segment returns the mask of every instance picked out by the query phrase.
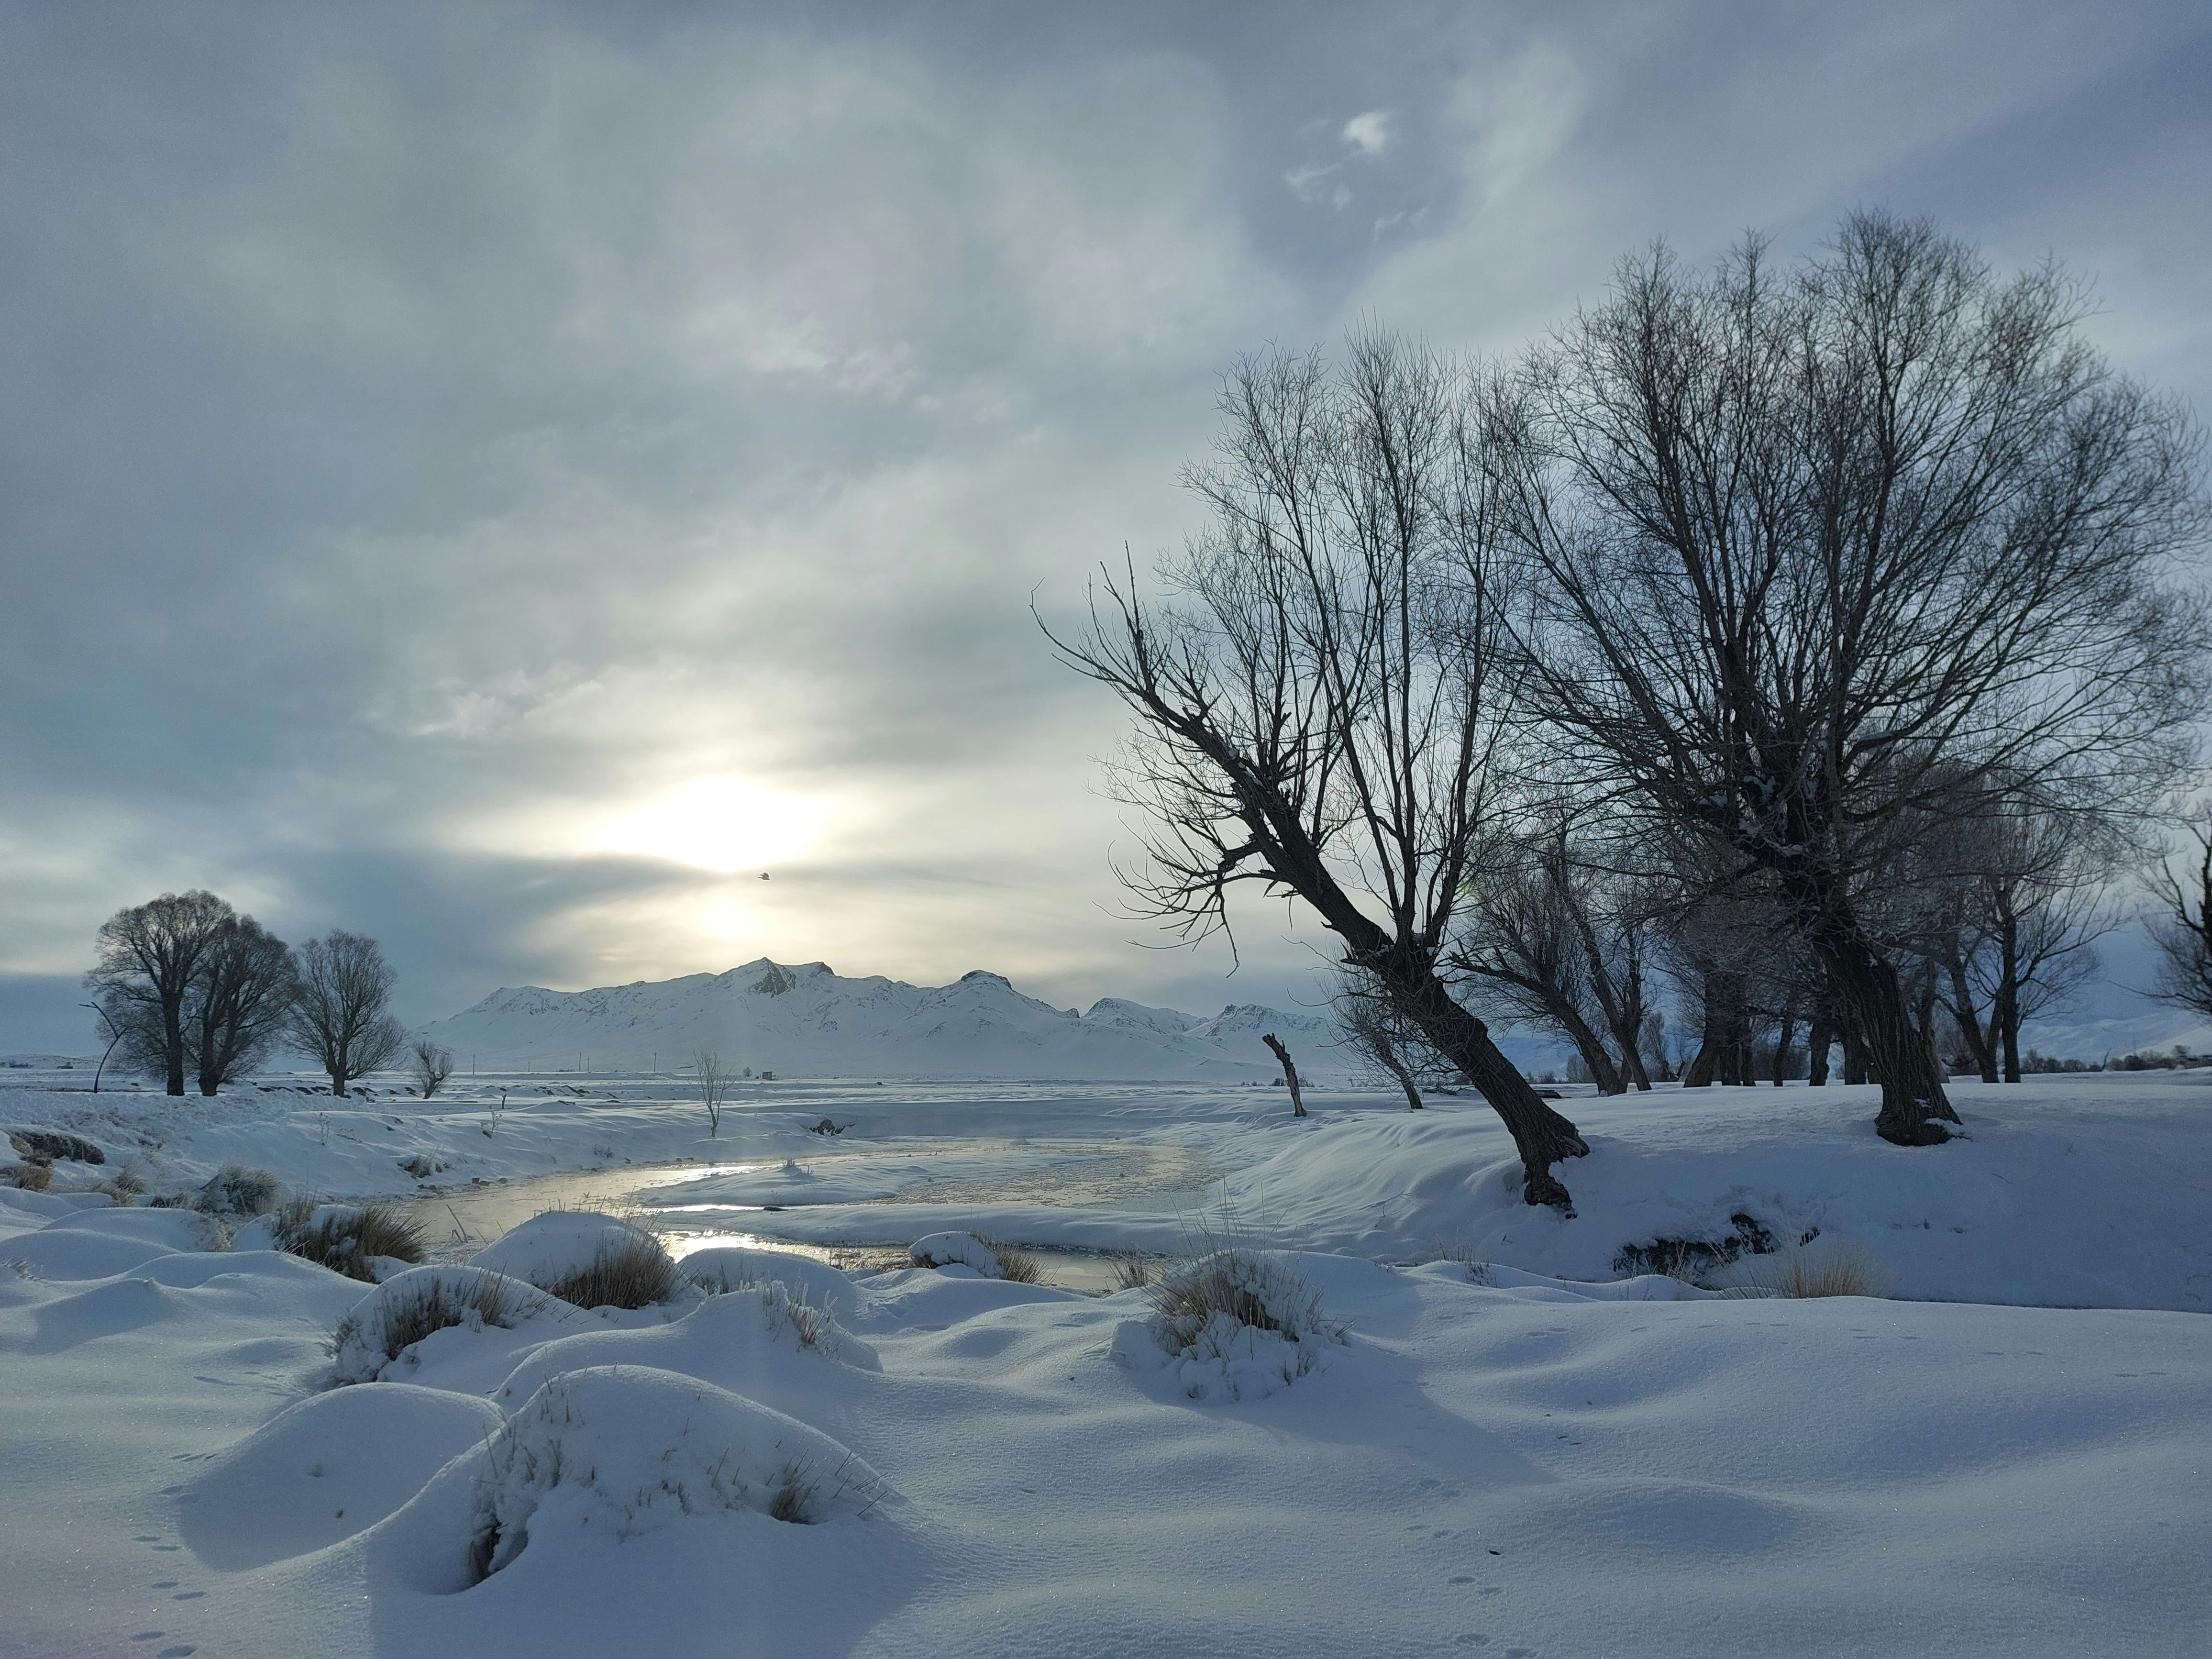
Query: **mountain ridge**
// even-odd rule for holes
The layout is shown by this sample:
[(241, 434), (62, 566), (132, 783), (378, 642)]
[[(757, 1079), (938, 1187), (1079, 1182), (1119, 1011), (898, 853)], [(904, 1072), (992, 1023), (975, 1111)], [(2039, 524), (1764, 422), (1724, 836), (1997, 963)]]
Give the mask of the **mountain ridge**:
[(879, 975), (845, 979), (820, 961), (782, 964), (763, 957), (725, 971), (563, 992), (537, 986), (502, 987), (462, 1012), (419, 1027), (420, 1033), (483, 1066), (510, 1066), (569, 1055), (594, 1070), (642, 1070), (665, 1060), (668, 1070), (708, 1048), (732, 1069), (775, 1072), (779, 1077), (880, 1075), (933, 1078), (1261, 1080), (1279, 1071), (1259, 1036), (1270, 1030), (1291, 1043), (1302, 1070), (1324, 1076), (1352, 1069), (1333, 1022), (1315, 1015), (1232, 1003), (1211, 1018), (1106, 996), (1083, 1011), (1060, 1008), (1020, 992), (1006, 975), (977, 968), (945, 986), (919, 986)]

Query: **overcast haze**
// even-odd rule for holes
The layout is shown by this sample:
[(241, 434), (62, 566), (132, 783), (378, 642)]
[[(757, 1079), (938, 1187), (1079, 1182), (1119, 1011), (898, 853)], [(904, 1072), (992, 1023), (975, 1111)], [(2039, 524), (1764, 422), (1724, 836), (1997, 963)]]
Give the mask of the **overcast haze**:
[(293, 939), (339, 924), (386, 942), (410, 1020), (450, 1013), (503, 983), (574, 988), (724, 968), (761, 955), (932, 982), (985, 966), (1063, 1006), (1114, 994), (1194, 1007), (1313, 996), (1310, 957), (1276, 909), (1250, 916), (1237, 980), (1224, 953), (1139, 950), (1107, 864), (1127, 836), (1092, 764), (1121, 729), (1110, 700), (1053, 665), (1028, 613), (1070, 617), (1097, 561), (1167, 548), (1192, 520), (1176, 471), (1208, 441), (1217, 374), (1241, 349), (1329, 340), (1365, 315), (1456, 345), (1509, 350), (1601, 292), (1616, 258), (1661, 235), (1701, 264), (1748, 226), (1802, 252), (1856, 205), (1929, 214), (2008, 266), (2055, 253), (2098, 282), (2097, 338), (2121, 365), (2209, 405), (2212, 15), (2203, 6), (1170, 7), (690, 8), (9, 6), (0, 16), (0, 1048), (82, 1041), (69, 1005), (104, 917), (163, 890), (210, 886)]

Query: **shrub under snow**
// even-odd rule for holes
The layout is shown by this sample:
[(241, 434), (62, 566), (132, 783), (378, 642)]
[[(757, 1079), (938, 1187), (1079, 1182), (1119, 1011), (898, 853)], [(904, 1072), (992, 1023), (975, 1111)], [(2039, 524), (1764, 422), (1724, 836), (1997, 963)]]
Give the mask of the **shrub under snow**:
[(655, 1236), (620, 1218), (596, 1212), (555, 1211), (532, 1218), (471, 1258), (473, 1265), (520, 1279), (576, 1306), (586, 1309), (605, 1306), (634, 1309), (694, 1293)]
[(998, 1252), (968, 1231), (945, 1231), (928, 1235), (914, 1242), (909, 1249), (909, 1260), (916, 1267), (939, 1268), (952, 1265), (965, 1266), (981, 1277), (995, 1279), (1006, 1276)]
[(486, 1474), (477, 1486), (470, 1556), (477, 1576), (499, 1571), (527, 1549), (578, 1537), (629, 1539), (694, 1517), (748, 1511), (780, 1522), (813, 1522), (866, 1515), (885, 1495), (883, 1482), (871, 1468), (830, 1436), (764, 1406), (681, 1373), (631, 1365), (568, 1370), (549, 1379), (513, 1415), (489, 1447)]
[(500, 1273), (471, 1265), (415, 1267), (400, 1273), (378, 1286), (341, 1318), (331, 1339), (336, 1382), (341, 1384), (374, 1382), (408, 1349), (438, 1330), (458, 1327), (480, 1331), (488, 1326), (511, 1328), (546, 1306), (545, 1298), (526, 1285)]
[(283, 1188), (275, 1174), (264, 1169), (248, 1169), (233, 1163), (222, 1165), (204, 1186), (194, 1201), (194, 1207), (204, 1213), (232, 1219), (251, 1218), (266, 1214), (276, 1208)]
[(1155, 1311), (1150, 1320), (1125, 1322), (1116, 1333), (1112, 1351), (1120, 1362), (1136, 1369), (1165, 1363), (1180, 1389), (1191, 1399), (1237, 1401), (1259, 1398), (1278, 1391), (1316, 1368), (1330, 1346), (1343, 1343), (1343, 1328), (1324, 1317), (1318, 1297), (1291, 1263), (1275, 1253), (1228, 1248), (1169, 1270), (1146, 1291)]

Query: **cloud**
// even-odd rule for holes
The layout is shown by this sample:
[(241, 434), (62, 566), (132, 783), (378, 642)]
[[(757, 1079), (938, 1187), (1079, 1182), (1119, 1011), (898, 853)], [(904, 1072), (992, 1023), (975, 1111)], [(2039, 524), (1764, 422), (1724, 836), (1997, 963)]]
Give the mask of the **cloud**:
[(1353, 117), (1344, 125), (1340, 135), (1343, 142), (1361, 155), (1370, 156), (1381, 155), (1390, 141), (1390, 112), (1383, 110), (1371, 110)]
[[(2204, 193), (2203, 117), (2185, 70), (2206, 27), (2186, 9), (2089, 20), (2063, 8), (1841, 14), (1375, 12), (1027, 15), (1018, 28), (955, 10), (862, 23), (756, 7), (616, 15), (526, 4), (453, 19), (390, 8), (266, 16), (15, 8), (0, 24), (0, 299), (16, 324), (0, 340), (0, 972), (73, 975), (106, 914), (162, 890), (210, 884), (292, 936), (342, 923), (386, 939), (416, 1015), (443, 1013), (501, 982), (589, 983), (721, 967), (763, 953), (933, 980), (991, 965), (1065, 1003), (1161, 988), (1200, 1003), (1284, 998), (1310, 984), (1312, 931), (1255, 909), (1240, 978), (1199, 997), (1228, 959), (1135, 951), (1107, 858), (1129, 841), (1092, 765), (1121, 727), (1113, 703), (1053, 665), (1027, 608), (1070, 622), (1097, 562), (1172, 549), (1194, 524), (1177, 471), (1209, 442), (1218, 369), (1262, 341), (1322, 341), (1364, 313), (1454, 343), (1510, 346), (1601, 285), (1613, 258), (1662, 232), (1700, 258), (1748, 223), (1802, 240), (1863, 199), (1935, 211), (2014, 258), (2052, 246), (2101, 270), (2108, 337), (2204, 404), (2212, 370), (2195, 283), (2212, 231), (2169, 205)], [(810, 826), (766, 884), (730, 862), (747, 842), (672, 840), (654, 811), (742, 814), (751, 799)]]

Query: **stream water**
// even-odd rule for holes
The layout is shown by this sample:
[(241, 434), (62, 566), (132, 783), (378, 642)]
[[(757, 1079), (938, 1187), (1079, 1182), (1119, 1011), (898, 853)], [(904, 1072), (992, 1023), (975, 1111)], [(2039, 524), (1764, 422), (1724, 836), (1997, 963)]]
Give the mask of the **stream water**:
[[(1173, 1213), (1196, 1211), (1220, 1171), (1199, 1149), (1171, 1141), (1026, 1137), (903, 1137), (807, 1158), (805, 1173), (833, 1194), (834, 1205), (973, 1206), (1017, 1204)], [(714, 1196), (687, 1202), (682, 1188), (711, 1188), (777, 1172), (781, 1159), (629, 1166), (522, 1178), (419, 1194), (404, 1206), (423, 1229), (434, 1258), (459, 1260), (533, 1215), (554, 1209), (591, 1209), (623, 1216), (657, 1233), (678, 1258), (699, 1249), (731, 1244), (790, 1250), (859, 1270), (904, 1265), (905, 1251), (878, 1243), (799, 1242), (779, 1233), (778, 1217), (816, 1206), (804, 1201), (737, 1202)], [(1019, 1238), (1007, 1238), (1037, 1260), (1044, 1282), (1073, 1289), (1107, 1291), (1115, 1287), (1114, 1259), (1105, 1254), (1034, 1245)], [(950, 1161), (961, 1166), (949, 1176), (932, 1173)]]

